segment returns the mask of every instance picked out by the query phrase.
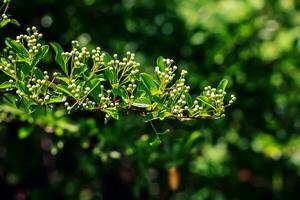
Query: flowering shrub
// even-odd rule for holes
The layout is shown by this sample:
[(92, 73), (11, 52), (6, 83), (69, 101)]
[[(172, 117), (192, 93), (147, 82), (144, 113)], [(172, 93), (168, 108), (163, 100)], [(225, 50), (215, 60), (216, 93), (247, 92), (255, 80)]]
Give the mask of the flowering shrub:
[[(72, 49), (67, 52), (57, 43), (53, 42), (49, 45), (41, 40), (43, 36), (35, 27), (25, 29), (28, 33), (19, 35), (15, 39), (9, 38), (4, 39), (6, 47), (0, 53), (0, 80), (1, 104), (8, 105), (24, 110), (28, 113), (32, 113), (39, 109), (55, 108), (53, 106), (64, 106), (69, 113), (75, 110), (95, 110), (105, 112), (107, 118), (119, 119), (119, 113), (136, 112), (146, 117), (146, 121), (169, 118), (182, 120), (201, 119), (216, 119), (224, 116), (225, 108), (230, 105), (237, 99), (231, 94), (229, 101), (225, 101), (227, 80), (222, 80), (216, 89), (209, 86), (205, 87), (203, 92), (193, 100), (189, 93), (190, 87), (186, 83), (187, 70), (182, 69), (177, 74), (178, 69), (173, 60), (159, 57), (156, 62), (155, 72), (151, 74), (140, 72), (141, 65), (135, 59), (135, 53), (127, 52), (123, 58), (116, 54), (112, 56), (98, 47), (90, 51), (85, 47), (80, 47), (77, 41), (72, 41)], [(41, 70), (41, 60), (49, 53), (50, 45), (55, 52), (55, 60), (61, 69), (54, 72), (45, 71)], [(8, 23), (18, 24), (16, 20), (10, 19), (6, 12), (10, 1), (4, 0), (2, 8), (3, 12), (0, 25), (4, 26)]]

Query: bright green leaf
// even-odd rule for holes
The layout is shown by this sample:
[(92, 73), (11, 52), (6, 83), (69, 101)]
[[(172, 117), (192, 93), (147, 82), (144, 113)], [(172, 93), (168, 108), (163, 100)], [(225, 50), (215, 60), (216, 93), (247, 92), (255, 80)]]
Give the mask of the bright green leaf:
[(185, 100), (188, 106), (191, 107), (193, 105), (193, 101), (189, 93), (185, 92), (184, 94), (185, 96)]
[(56, 88), (57, 90), (62, 92), (72, 97), (73, 97), (73, 94), (68, 90), (67, 86), (63, 85), (56, 85)]
[(109, 108), (105, 109), (105, 112), (113, 118), (117, 120), (119, 119), (119, 115), (118, 110), (117, 110), (113, 108)]
[(198, 95), (197, 100), (201, 101), (201, 102), (209, 107), (211, 107), (211, 108), (215, 109), (215, 108), (212, 101), (207, 97), (205, 96), (199, 96)]
[(218, 91), (220, 89), (224, 91), (225, 91), (226, 87), (228, 83), (228, 80), (224, 79), (221, 81), (220, 81), (219, 85), (217, 87)]
[(32, 68), (28, 63), (24, 62), (17, 62), (16, 65), (17, 78), (20, 80), (24, 80), (26, 76), (27, 77), (29, 75), (32, 69)]
[(109, 81), (111, 85), (115, 84), (115, 75), (113, 71), (107, 68), (106, 68), (104, 72), (105, 78)]
[(3, 89), (10, 88), (14, 87), (14, 84), (10, 83), (7, 81), (8, 82), (4, 82), (0, 84), (0, 89)]
[(105, 65), (106, 67), (108, 63), (109, 62), (113, 59), (112, 58), (108, 53), (103, 51), (103, 52), (100, 53), (103, 55), (103, 61)]
[(17, 54), (19, 56), (24, 59), (29, 57), (29, 54), (27, 50), (23, 45), (23, 44), (20, 43), (10, 38), (6, 38), (5, 40), (5, 44), (9, 47), (13, 49)]
[(157, 91), (158, 87), (156, 83), (154, 81), (152, 76), (146, 73), (141, 73), (140, 75), (140, 79), (146, 88), (146, 89), (152, 93), (156, 91)]
[(64, 59), (62, 55), (63, 51), (64, 53), (63, 49), (58, 43), (54, 42), (50, 42), (50, 43), (54, 50), (56, 54), (55, 56), (55, 60), (59, 65), (64, 73), (68, 76), (68, 68), (67, 64)]
[(41, 47), (38, 52), (33, 58), (31, 65), (31, 67), (35, 67), (47, 54), (49, 49), (49, 46), (48, 45), (45, 45), (41, 46)]
[(118, 88), (113, 88), (112, 91), (115, 96), (115, 97), (120, 96), (124, 101), (128, 101), (129, 98), (127, 93), (124, 88), (120, 87)]
[(165, 62), (162, 61), (165, 59), (161, 56), (157, 58), (156, 63), (160, 70), (161, 71), (165, 71), (166, 66), (167, 67)]
[(20, 26), (19, 22), (17, 20), (13, 19), (6, 19), (1, 21), (0, 22), (0, 28), (4, 27), (5, 26), (9, 23), (19, 26)]

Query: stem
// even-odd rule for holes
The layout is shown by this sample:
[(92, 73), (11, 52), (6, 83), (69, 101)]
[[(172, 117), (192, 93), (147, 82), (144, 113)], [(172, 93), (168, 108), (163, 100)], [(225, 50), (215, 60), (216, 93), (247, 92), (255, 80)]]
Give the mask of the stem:
[(150, 124), (154, 131), (157, 136), (158, 134), (158, 133), (152, 121), (150, 121)]
[(3, 13), (4, 15), (6, 13), (9, 7), (9, 1), (6, 5), (6, 6)]

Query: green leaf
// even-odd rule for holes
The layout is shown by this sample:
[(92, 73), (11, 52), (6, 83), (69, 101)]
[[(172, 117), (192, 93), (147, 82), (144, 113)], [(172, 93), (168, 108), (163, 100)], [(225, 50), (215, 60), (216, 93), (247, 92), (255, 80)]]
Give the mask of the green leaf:
[(10, 19), (9, 23), (19, 26), (20, 26), (20, 25), (18, 21), (14, 19)]
[(112, 59), (112, 57), (106, 52), (102, 52), (103, 56), (103, 61), (105, 66), (104, 75), (105, 77), (110, 83), (112, 86), (115, 82), (115, 75), (113, 71), (111, 70), (110, 69), (109, 71), (108, 64)]
[(91, 88), (90, 92), (91, 91), (92, 91), (99, 85), (101, 80), (98, 78), (94, 78), (92, 79), (87, 82), (86, 83), (87, 86)]
[(70, 82), (70, 81), (67, 77), (63, 76), (61, 76), (57, 75), (56, 78), (56, 79), (61, 81), (65, 83), (65, 84), (69, 84)]
[(136, 98), (145, 96), (149, 96), (150, 98), (150, 94), (147, 89), (144, 85), (145, 84), (139, 84), (138, 83), (137, 88), (134, 94), (134, 95)]
[(4, 19), (6, 20), (0, 20), (0, 28), (4, 27), (5, 26), (9, 23), (10, 20), (8, 19)]
[(220, 81), (219, 85), (217, 87), (218, 91), (220, 89), (224, 91), (225, 91), (226, 87), (228, 83), (228, 80), (224, 79), (221, 81)]
[(113, 118), (117, 120), (119, 119), (119, 115), (118, 110), (117, 110), (113, 108), (108, 108), (104, 110), (107, 114), (108, 114)]
[(107, 52), (103, 51), (104, 52), (100, 53), (104, 55), (103, 58), (104, 65), (107, 66), (108, 62), (109, 62), (113, 59), (112, 58)]
[(19, 56), (24, 59), (29, 57), (29, 54), (27, 50), (23, 45), (24, 44), (19, 43), (14, 40), (10, 38), (6, 38), (5, 40), (5, 44), (9, 47), (13, 49), (17, 54)]
[(159, 114), (159, 118), (160, 120), (164, 120), (166, 118), (173, 116), (173, 114), (169, 112), (163, 111), (165, 112), (160, 112)]
[(31, 65), (31, 67), (35, 67), (47, 54), (49, 49), (49, 46), (47, 45), (43, 45), (39, 50), (37, 54), (35, 54), (35, 56), (33, 58)]
[(27, 87), (26, 87), (25, 83), (21, 81), (17, 81), (16, 84), (16, 88), (21, 91), (28, 95), (30, 95), (30, 92), (29, 92)]
[(163, 63), (164, 58), (161, 56), (159, 56), (156, 61), (157, 66), (159, 67), (160, 71), (165, 71), (166, 66), (167, 67), (165, 63), (164, 61)]
[(102, 92), (101, 89), (101, 87), (98, 87), (101, 81), (99, 78), (96, 78), (92, 79), (85, 84), (90, 88), (89, 94), (96, 102), (100, 102), (98, 101), (100, 100), (98, 95)]
[(189, 93), (185, 92), (184, 94), (185, 96), (185, 100), (188, 106), (191, 107), (193, 105), (193, 101)]
[(26, 76), (27, 77), (29, 75), (32, 69), (32, 67), (26, 62), (17, 62), (16, 64), (17, 78), (20, 80), (24, 80)]
[(85, 72), (88, 70), (88, 67), (86, 65), (82, 66), (78, 67), (78, 66), (74, 69), (73, 73), (73, 77), (76, 79), (80, 77), (84, 77)]
[(64, 73), (68, 76), (68, 68), (67, 64), (64, 59), (62, 55), (63, 51), (64, 53), (63, 49), (58, 43), (54, 42), (50, 42), (50, 43), (54, 50), (56, 54), (55, 56), (55, 60), (59, 65)]
[(36, 68), (35, 68), (34, 72), (33, 72), (37, 80), (38, 79), (43, 80), (44, 79), (44, 75), (40, 69)]
[(5, 26), (9, 23), (19, 26), (20, 26), (19, 22), (17, 20), (13, 19), (6, 19), (1, 21), (0, 22), (0, 28), (4, 27)]
[(104, 72), (105, 78), (109, 81), (111, 85), (115, 84), (115, 75), (113, 71), (108, 69), (107, 67)]
[(7, 80), (7, 82), (4, 82), (0, 84), (0, 89), (12, 88), (16, 86), (15, 85), (11, 83), (10, 84)]
[(39, 120), (43, 121), (42, 117), (44, 117), (48, 114), (52, 112), (53, 111), (49, 108), (51, 107), (45, 106), (33, 105), (32, 104), (30, 108), (31, 112), (31, 114), (35, 119), (36, 117), (37, 121)]
[(143, 84), (139, 84), (135, 93), (134, 94), (135, 97), (133, 105), (137, 107), (141, 107), (146, 108), (148, 109), (152, 104), (151, 98), (151, 94), (148, 92), (147, 91), (147, 90)]
[(58, 103), (64, 102), (65, 100), (60, 96), (53, 96), (52, 94), (51, 98), (47, 101), (47, 104)]
[(137, 98), (134, 100), (133, 106), (139, 107), (142, 108), (146, 108), (150, 106), (151, 104), (151, 100), (146, 96), (142, 96)]
[(146, 89), (152, 93), (157, 91), (158, 87), (156, 83), (154, 82), (154, 78), (150, 75), (146, 73), (141, 73), (140, 75), (140, 79), (146, 88)]
[(125, 89), (121, 87), (117, 88), (113, 88), (112, 91), (116, 98), (117, 96), (121, 97), (124, 101), (128, 101), (129, 97), (128, 98), (128, 94), (127, 94)]
[(213, 100), (210, 100), (208, 97), (204, 96), (199, 96), (198, 95), (197, 100), (201, 101), (201, 102), (209, 107), (213, 108), (214, 110), (215, 108), (213, 104), (215, 104), (211, 101)]
[(68, 96), (73, 97), (73, 94), (68, 90), (67, 86), (63, 85), (56, 85), (56, 90), (60, 91), (68, 95)]

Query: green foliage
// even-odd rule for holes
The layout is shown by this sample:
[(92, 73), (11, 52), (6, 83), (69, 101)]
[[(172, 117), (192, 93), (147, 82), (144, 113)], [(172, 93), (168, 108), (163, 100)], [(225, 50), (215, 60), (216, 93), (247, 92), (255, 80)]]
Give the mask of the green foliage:
[(9, 17), (6, 13), (9, 7), (10, 0), (4, 0), (2, 6), (0, 8), (0, 15), (1, 13), (0, 20), (0, 28), (2, 28), (8, 24), (10, 24), (8, 23), (14, 24), (18, 26), (20, 26), (18, 22), (14, 19), (9, 18)]
[[(7, 77), (3, 76), (1, 82), (2, 88), (9, 90), (9, 96), (13, 90), (17, 94), (16, 98), (21, 99), (18, 107), (33, 112), (39, 107), (63, 103), (69, 112), (76, 110), (96, 110), (105, 112), (113, 118), (118, 119), (120, 112), (129, 111), (137, 107), (142, 108), (141, 114), (151, 116), (155, 119), (176, 118), (182, 120), (211, 118), (214, 119), (221, 117), (227, 106), (231, 104), (236, 98), (232, 96), (229, 104), (224, 106), (225, 88), (228, 82), (224, 79), (217, 88), (206, 87), (204, 96), (196, 97), (203, 103), (200, 107), (196, 101), (189, 100), (189, 103), (186, 102), (186, 95), (190, 100), (189, 90), (191, 86), (186, 86), (185, 82), (186, 70), (181, 70), (180, 78), (176, 79), (176, 74), (177, 66), (172, 66), (173, 60), (160, 57), (157, 60), (157, 67), (155, 68), (156, 78), (147, 73), (139, 73), (140, 64), (135, 59), (135, 54), (127, 52), (125, 57), (119, 60), (117, 54), (114, 54), (112, 58), (108, 53), (101, 51), (100, 47), (96, 47), (90, 51), (85, 47), (80, 48), (77, 40), (72, 42), (72, 50), (69, 52), (64, 52), (63, 48), (57, 43), (53, 42), (50, 43), (55, 52), (55, 61), (60, 66), (63, 73), (55, 72), (51, 76), (48, 71), (41, 71), (39, 67), (42, 60), (47, 54), (49, 49), (49, 45), (40, 43), (42, 36), (37, 30), (35, 26), (27, 29), (28, 35), (23, 34), (16, 37), (16, 41), (10, 38), (6, 38), (5, 42), (6, 46), (1, 55), (0, 69)], [(9, 79), (10, 86), (4, 80)], [(5, 90), (1, 91), (5, 97)]]
[(67, 59), (64, 59), (62, 55), (63, 51), (62, 47), (57, 43), (53, 42), (52, 42), (50, 43), (53, 48), (55, 51), (55, 59), (56, 63), (60, 66), (62, 71), (68, 76), (69, 72), (68, 74)]
[[(8, 123), (14, 120), (29, 124), (18, 129), (17, 137), (22, 140), (30, 138), (33, 133), (40, 129), (48, 133), (54, 133), (59, 137), (68, 133), (74, 134), (78, 132), (83, 150), (90, 147), (87, 139), (93, 135), (82, 135), (82, 125), (88, 123), (85, 119), (79, 124), (74, 124), (65, 116), (65, 112), (72, 113), (83, 111), (105, 113), (104, 123), (106, 124), (110, 118), (120, 119), (123, 113), (134, 112), (143, 116), (145, 121), (150, 123), (155, 133), (154, 137), (146, 135), (126, 142), (124, 147), (140, 152), (135, 156), (140, 163), (141, 170), (145, 170), (144, 160), (139, 154), (154, 152), (162, 145), (170, 129), (161, 132), (157, 131), (152, 121), (157, 119), (162, 120), (167, 118), (183, 120), (208, 119), (217, 119), (224, 116), (225, 107), (229, 106), (235, 99), (233, 95), (226, 106), (224, 102), (226, 82), (221, 80), (219, 89), (208, 86), (203, 93), (203, 98), (200, 96), (196, 98), (208, 101), (199, 104), (197, 100), (193, 100), (189, 92), (190, 86), (186, 85), (186, 79), (187, 71), (183, 69), (177, 74), (178, 69), (173, 60), (158, 57), (154, 73), (140, 72), (141, 64), (135, 60), (135, 54), (127, 51), (124, 57), (120, 58), (117, 54), (110, 55), (99, 47), (95, 47), (90, 50), (86, 47), (80, 47), (79, 41), (72, 41), (72, 47), (70, 51), (64, 51), (60, 44), (53, 42), (47, 43), (42, 39), (43, 35), (39, 33), (36, 27), (26, 29), (27, 34), (21, 34), (14, 39), (10, 38), (5, 38), (5, 46), (0, 55), (0, 90), (1, 94), (0, 103), (0, 122)], [(119, 159), (122, 155), (117, 151), (102, 152), (102, 147), (110, 143), (110, 135), (105, 134), (99, 138), (101, 142), (93, 148), (93, 155), (99, 158), (102, 162), (107, 162), (108, 156), (112, 159)], [(171, 164), (166, 164), (168, 168), (183, 162), (182, 157), (189, 152), (187, 151), (183, 140), (179, 151), (175, 152), (176, 160)], [(50, 54), (54, 55), (55, 64), (61, 69), (48, 70), (49, 66), (45, 66), (44, 61)], [(64, 146), (64, 142), (60, 140), (48, 150), (54, 157)], [(141, 178), (141, 183), (135, 186), (135, 197), (139, 196), (139, 190), (147, 184), (148, 175), (144, 174)], [(132, 146), (133, 141), (137, 142), (138, 148), (134, 150)], [(88, 169), (91, 176), (95, 176), (96, 171)], [(5, 13), (10, 2), (4, 2)], [(188, 139), (188, 145), (192, 144), (194, 139)], [(8, 21), (3, 21), (2, 28)], [(177, 168), (172, 167), (174, 174)], [(10, 23), (17, 23), (11, 19)], [(120, 139), (124, 136), (116, 136)], [(153, 157), (149, 160), (157, 160)], [(98, 128), (94, 127), (97, 133)]]
[[(119, 113), (119, 120), (113, 120), (100, 111), (72, 110), (72, 114), (68, 114), (62, 103), (56, 103), (53, 109), (40, 109), (35, 116), (14, 106), (5, 106), (8, 112), (0, 112), (0, 118), (5, 123), (0, 123), (0, 193), (4, 199), (13, 199), (19, 193), (29, 199), (168, 199), (183, 200), (216, 199), (297, 199), (299, 181), (300, 161), (299, 118), (300, 114), (299, 99), (300, 76), (299, 43), (299, 2), (294, 0), (235, 0), (137, 1), (133, 0), (111, 1), (78, 0), (72, 1), (51, 0), (46, 1), (36, 0), (26, 1), (16, 0), (10, 7), (10, 13), (23, 24), (32, 24), (42, 31), (46, 42), (57, 41), (65, 50), (71, 51), (70, 44), (73, 39), (78, 40), (79, 44), (91, 50), (99, 45), (108, 52), (116, 52), (121, 58), (125, 51), (136, 52), (135, 56), (140, 65), (139, 70), (153, 77), (153, 81), (159, 83), (155, 70), (156, 65), (161, 72), (168, 66), (160, 65), (164, 58), (153, 59), (160, 56), (176, 58), (177, 69), (175, 79), (178, 80), (182, 69), (188, 69), (189, 73), (185, 78), (190, 87), (189, 95), (185, 95), (185, 101), (190, 108), (197, 99), (199, 107), (213, 109), (196, 98), (200, 96), (206, 96), (206, 90), (201, 90), (212, 83), (216, 83), (224, 78), (228, 80), (227, 87), (233, 88), (238, 100), (236, 104), (225, 111), (226, 117), (219, 120), (192, 120), (181, 122), (177, 120), (153, 120), (144, 124), (144, 121), (164, 117), (158, 113), (139, 117), (149, 106), (159, 99), (149, 94), (140, 77), (137, 77), (135, 99), (128, 114)], [(68, 97), (73, 94), (69, 91), (67, 77), (55, 61), (55, 50), (50, 46), (48, 53), (38, 65), (42, 72), (46, 69), (51, 79), (54, 71), (58, 70), (57, 78), (66, 84), (56, 85)], [(12, 38), (23, 30), (9, 24), (5, 29), (0, 29), (1, 49), (5, 46), (4, 42), (7, 35)], [(130, 97), (123, 89), (113, 89), (125, 103)], [(31, 130), (25, 139), (18, 139), (19, 129)], [(5, 87), (11, 87), (8, 76), (2, 74)], [(114, 58), (106, 53), (105, 60), (106, 65)], [(108, 90), (112, 85), (107, 81), (101, 81), (105, 87)], [(224, 102), (230, 102), (230, 93)], [(159, 134), (169, 129), (169, 133), (163, 135)], [(151, 127), (151, 121), (154, 125), (157, 133)], [(100, 98), (91, 93), (92, 98)], [(109, 192), (110, 188), (114, 188), (114, 192)], [(11, 114), (14, 109), (17, 114)], [(100, 79), (107, 79), (105, 75)], [(11, 194), (8, 198), (4, 194)]]

